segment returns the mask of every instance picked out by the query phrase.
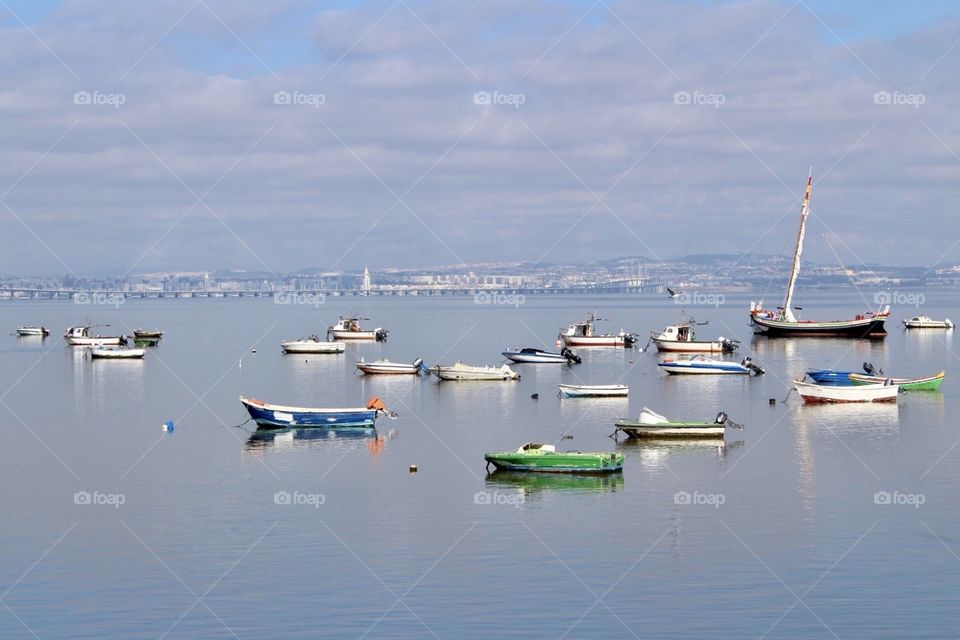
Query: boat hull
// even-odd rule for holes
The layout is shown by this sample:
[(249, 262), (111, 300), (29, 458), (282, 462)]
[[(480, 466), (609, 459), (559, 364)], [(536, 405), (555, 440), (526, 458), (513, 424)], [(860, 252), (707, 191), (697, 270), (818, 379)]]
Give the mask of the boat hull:
[(117, 346), (123, 343), (123, 337), (79, 337), (65, 336), (66, 343), (71, 346)]
[(886, 316), (873, 316), (860, 319), (817, 322), (818, 321), (799, 321), (793, 322), (768, 318), (758, 314), (750, 314), (750, 320), (756, 334), (772, 337), (830, 337), (853, 338), (882, 338), (886, 336), (885, 324)]
[(318, 408), (296, 407), (269, 404), (241, 397), (240, 400), (254, 422), (262, 429), (316, 428), (333, 429), (375, 429), (377, 409), (355, 408)]
[(360, 362), (355, 364), (356, 368), (365, 374), (370, 375), (374, 374), (379, 375), (416, 375), (421, 371), (418, 365), (398, 363), (382, 363), (372, 362), (368, 363)]
[(557, 386), (562, 397), (572, 398), (579, 397), (628, 397), (629, 389), (627, 385), (567, 385), (561, 384)]
[(935, 390), (939, 389), (945, 375), (944, 370), (934, 375), (922, 378), (915, 378), (911, 379), (903, 378), (887, 378), (880, 376), (872, 376), (854, 373), (850, 374), (849, 379), (852, 384), (859, 386), (869, 384), (882, 384), (889, 380), (901, 389), (906, 391), (927, 390)]
[(704, 375), (708, 374), (712, 375), (721, 374), (746, 375), (750, 373), (749, 369), (736, 363), (731, 363), (728, 365), (722, 365), (690, 362), (669, 361), (658, 363), (658, 367), (669, 374), (674, 375)]
[(133, 348), (117, 349), (94, 347), (90, 349), (90, 358), (99, 359), (121, 360), (124, 359), (142, 359), (146, 351), (142, 348)]
[(841, 386), (820, 385), (795, 381), (794, 387), (806, 403), (855, 403), (878, 402), (896, 402), (899, 389), (898, 385), (886, 385), (880, 384)]
[[(855, 373), (848, 371), (842, 371), (826, 369), (820, 370), (810, 370), (806, 372), (807, 376), (816, 383), (820, 385), (849, 386), (853, 384), (851, 377)], [(882, 379), (878, 382), (883, 383), (885, 379)]]
[(493, 367), (475, 367), (458, 363), (451, 366), (443, 366), (437, 365), (430, 368), (429, 372), (435, 375), (438, 379), (448, 381), (496, 381), (519, 380), (520, 375), (506, 366), (497, 368)]
[(544, 473), (585, 474), (603, 474), (614, 473), (622, 471), (624, 456), (620, 454), (557, 453), (553, 454), (529, 455), (520, 454), (516, 452), (486, 453), (484, 458), (489, 464), (493, 464), (498, 470)]
[(32, 336), (45, 337), (49, 335), (49, 331), (42, 327), (18, 327), (16, 331), (18, 336)]
[(723, 438), (727, 429), (724, 425), (713, 422), (670, 422), (658, 424), (652, 424), (642, 423), (638, 421), (623, 420), (615, 423), (616, 428), (630, 438), (638, 439), (651, 438)]
[(725, 347), (724, 343), (716, 341), (686, 341), (666, 340), (654, 338), (653, 341), (659, 352), (699, 353), (721, 353), (734, 350)]
[(345, 344), (336, 342), (293, 341), (280, 344), (285, 353), (296, 354), (310, 354), (343, 353), (345, 350)]
[(561, 339), (564, 345), (570, 347), (631, 347), (634, 341), (630, 336), (620, 335), (580, 336), (575, 336), (561, 335)]
[(518, 363), (551, 364), (566, 364), (569, 362), (567, 358), (559, 354), (555, 354), (546, 352), (532, 353), (514, 352), (506, 351), (501, 354), (512, 361)]
[(357, 331), (335, 330), (330, 330), (330, 336), (335, 340), (349, 341), (353, 340), (368, 341), (377, 339), (377, 331)]

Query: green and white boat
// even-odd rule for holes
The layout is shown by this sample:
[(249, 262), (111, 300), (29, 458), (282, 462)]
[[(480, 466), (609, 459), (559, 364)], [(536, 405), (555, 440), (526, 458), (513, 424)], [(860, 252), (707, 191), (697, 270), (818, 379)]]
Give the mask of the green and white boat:
[(882, 384), (889, 380), (891, 384), (896, 385), (902, 390), (908, 391), (923, 390), (936, 390), (940, 387), (946, 372), (942, 370), (935, 375), (919, 378), (891, 378), (881, 375), (873, 375), (854, 373), (850, 373), (848, 377), (853, 385)]
[(623, 454), (612, 452), (583, 452), (577, 451), (557, 452), (554, 445), (538, 443), (525, 443), (515, 451), (488, 453), (484, 456), (488, 466), (493, 465), (499, 470), (538, 472), (547, 473), (573, 473), (596, 474), (612, 473), (621, 471), (624, 459)]
[(736, 428), (740, 426), (728, 420), (726, 413), (721, 411), (712, 422), (702, 421), (683, 422), (670, 420), (644, 406), (637, 420), (620, 419), (615, 423), (616, 429), (615, 433), (622, 432), (629, 438), (651, 438), (655, 439), (666, 438), (723, 438), (727, 427)]

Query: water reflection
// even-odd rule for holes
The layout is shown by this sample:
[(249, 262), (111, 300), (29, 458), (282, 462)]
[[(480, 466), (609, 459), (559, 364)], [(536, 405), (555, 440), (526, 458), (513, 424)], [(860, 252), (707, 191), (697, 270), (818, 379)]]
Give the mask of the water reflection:
[(395, 434), (395, 429), (383, 434), (378, 433), (376, 429), (337, 429), (309, 428), (307, 429), (261, 430), (252, 432), (245, 443), (245, 450), (249, 452), (264, 452), (271, 450), (279, 451), (305, 449), (319, 447), (331, 447), (348, 450), (365, 448), (373, 455), (379, 455), (384, 449), (388, 440), (392, 439)]
[(911, 352), (916, 354), (925, 356), (938, 354), (946, 350), (951, 350), (952, 346), (954, 330), (919, 329), (921, 330), (904, 330), (905, 335), (904, 339)]
[(719, 461), (723, 462), (731, 450), (744, 446), (744, 440), (735, 440), (727, 441), (722, 438), (649, 439), (625, 439), (617, 442), (617, 450), (627, 457), (637, 459), (644, 468), (655, 471), (668, 470), (669, 459), (674, 456), (681, 455), (695, 455), (715, 457)]
[(901, 396), (896, 403), (871, 403), (803, 404), (793, 413), (798, 427), (803, 430), (821, 431), (838, 435), (856, 434), (872, 437), (897, 433), (899, 429), (899, 402), (904, 400)]
[(487, 487), (516, 489), (528, 498), (552, 491), (559, 491), (577, 493), (593, 493), (614, 492), (622, 487), (624, 480), (622, 473), (617, 473), (605, 475), (592, 475), (522, 472), (498, 470), (487, 475), (486, 480)]

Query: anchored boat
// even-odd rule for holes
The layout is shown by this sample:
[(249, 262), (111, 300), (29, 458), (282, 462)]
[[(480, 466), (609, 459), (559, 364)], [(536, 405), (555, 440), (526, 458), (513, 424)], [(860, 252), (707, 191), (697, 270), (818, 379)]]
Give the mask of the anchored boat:
[[(95, 325), (86, 325), (67, 328), (63, 337), (70, 346), (91, 346), (98, 345), (113, 346), (126, 344), (127, 340), (124, 336), (109, 336), (91, 335), (91, 330)], [(105, 327), (111, 326), (109, 325), (96, 325)]]
[(725, 412), (720, 411), (712, 422), (701, 421), (687, 422), (672, 421), (644, 406), (637, 420), (621, 419), (615, 423), (616, 429), (615, 433), (622, 432), (629, 438), (723, 438), (727, 427), (738, 428), (743, 428), (729, 420)]
[(519, 363), (545, 363), (568, 364), (581, 364), (581, 358), (573, 352), (564, 346), (559, 353), (550, 352), (534, 348), (518, 348), (502, 352), (502, 355), (514, 362)]
[(577, 397), (628, 397), (629, 389), (627, 385), (616, 384), (608, 385), (582, 385), (560, 384), (558, 386), (561, 397), (573, 398)]
[(298, 354), (313, 354), (342, 353), (346, 350), (344, 342), (324, 341), (315, 335), (311, 336), (291, 341), (282, 342), (281, 347), (285, 353)]
[(806, 403), (812, 403), (896, 402), (899, 386), (889, 383), (842, 386), (830, 385), (823, 385), (796, 380), (793, 387)]
[(937, 390), (940, 386), (945, 376), (945, 371), (941, 371), (931, 376), (916, 378), (887, 378), (882, 376), (854, 373), (850, 374), (849, 379), (853, 385), (880, 384), (889, 381), (897, 386), (904, 391), (931, 390)]
[(379, 328), (371, 330), (365, 330), (361, 328), (360, 320), (369, 320), (369, 318), (363, 318), (347, 315), (349, 316), (341, 316), (336, 324), (328, 328), (328, 337), (331, 337), (335, 340), (367, 340), (386, 341), (389, 333), (387, 329)]
[(624, 455), (619, 453), (566, 451), (557, 453), (555, 446), (541, 443), (527, 443), (522, 445), (515, 451), (491, 453), (486, 453), (484, 457), (489, 467), (492, 463), (499, 470), (551, 473), (571, 473), (600, 474), (617, 472), (622, 470)]
[(747, 375), (751, 373), (761, 375), (766, 372), (763, 368), (755, 364), (751, 358), (745, 358), (739, 363), (731, 361), (720, 360), (702, 355), (681, 355), (663, 358), (657, 366), (669, 374), (740, 374)]
[(617, 334), (598, 334), (594, 326), (596, 322), (603, 320), (593, 313), (589, 313), (584, 320), (570, 324), (566, 330), (561, 328), (558, 340), (568, 347), (574, 346), (585, 347), (595, 346), (632, 347), (637, 339), (637, 334), (629, 333), (622, 330)]
[(17, 326), (16, 332), (18, 336), (33, 336), (46, 337), (50, 335), (50, 332), (45, 327), (39, 326)]
[(394, 375), (415, 375), (420, 373), (423, 369), (423, 359), (417, 358), (414, 362), (409, 364), (396, 362), (392, 362), (386, 359), (381, 359), (371, 362), (362, 361), (355, 363), (356, 368), (363, 373), (369, 375), (373, 374)]
[[(738, 341), (720, 337), (715, 340), (698, 340), (695, 334), (695, 328), (697, 324), (692, 317), (689, 321), (685, 319), (674, 325), (669, 325), (661, 333), (651, 332), (651, 339), (657, 347), (659, 352), (708, 352), (731, 353), (737, 349), (739, 345)], [(708, 324), (705, 322), (700, 325)]]
[(90, 348), (90, 357), (96, 359), (140, 359), (144, 357), (145, 353), (145, 348), (114, 346), (103, 346), (97, 345)]
[(500, 367), (484, 366), (474, 366), (458, 361), (454, 364), (449, 366), (435, 365), (428, 370), (441, 380), (469, 381), (508, 380), (520, 380), (520, 374), (512, 370), (506, 364)]
[(749, 316), (755, 333), (771, 337), (798, 337), (807, 336), (861, 338), (881, 338), (887, 334), (883, 324), (889, 315), (889, 304), (875, 312), (866, 312), (848, 320), (815, 321), (798, 319), (793, 312), (801, 308), (792, 306), (794, 291), (799, 271), (806, 225), (809, 214), (809, 206), (812, 183), (812, 168), (808, 178), (800, 215), (800, 223), (783, 306), (774, 311), (763, 309), (763, 301), (751, 302)]
[(910, 329), (924, 329), (928, 328), (937, 329), (953, 329), (954, 325), (949, 318), (942, 320), (936, 320), (924, 315), (920, 315), (907, 320), (903, 320), (904, 327)]
[(377, 397), (369, 398), (366, 407), (342, 408), (321, 408), (278, 405), (240, 396), (241, 402), (260, 429), (318, 428), (331, 429), (374, 429), (377, 417), (383, 413), (394, 418), (396, 414), (387, 411), (382, 402)]

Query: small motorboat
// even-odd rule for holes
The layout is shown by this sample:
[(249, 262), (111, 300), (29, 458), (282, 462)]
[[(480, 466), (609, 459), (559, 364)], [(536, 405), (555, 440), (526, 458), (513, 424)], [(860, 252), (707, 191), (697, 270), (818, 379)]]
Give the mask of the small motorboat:
[(893, 378), (875, 375), (852, 373), (848, 376), (850, 381), (853, 385), (880, 384), (884, 383), (888, 380), (904, 391), (929, 390), (936, 390), (940, 387), (945, 375), (945, 371), (941, 371), (931, 376), (916, 378)]
[(590, 347), (594, 346), (607, 347), (633, 347), (638, 335), (621, 330), (618, 334), (598, 334), (593, 324), (604, 319), (598, 317), (593, 313), (589, 313), (584, 320), (570, 324), (565, 331), (562, 327), (557, 339), (565, 346)]
[(764, 369), (755, 364), (749, 357), (743, 359), (740, 363), (720, 360), (701, 355), (682, 355), (663, 358), (657, 366), (669, 374), (740, 374), (747, 375), (752, 373), (758, 375), (765, 373)]
[(680, 422), (672, 421), (644, 406), (637, 420), (621, 419), (615, 423), (616, 429), (615, 433), (622, 432), (629, 438), (723, 438), (727, 427), (742, 428), (729, 420), (725, 412), (720, 411), (712, 422), (701, 421), (687, 422)]
[(423, 359), (417, 358), (414, 362), (409, 364), (396, 362), (392, 362), (386, 359), (381, 359), (371, 362), (362, 361), (355, 363), (356, 368), (361, 372), (368, 375), (374, 374), (389, 375), (418, 375), (423, 369)]
[(829, 369), (818, 369), (805, 371), (805, 375), (817, 384), (823, 385), (840, 386), (849, 386), (853, 384), (850, 377), (854, 372)]
[(949, 318), (942, 320), (936, 320), (924, 315), (919, 315), (907, 320), (903, 320), (904, 327), (910, 329), (953, 329), (954, 325)]
[(895, 384), (890, 383), (841, 386), (835, 385), (824, 385), (795, 380), (793, 389), (797, 391), (806, 403), (838, 403), (895, 402), (900, 388)]
[(344, 342), (324, 341), (315, 335), (311, 336), (291, 341), (282, 342), (281, 347), (285, 353), (298, 354), (315, 354), (342, 353), (346, 350)]
[(50, 335), (49, 330), (42, 326), (18, 326), (15, 333), (19, 336), (33, 336), (46, 337)]
[(580, 397), (627, 397), (629, 392), (629, 386), (619, 384), (603, 385), (582, 385), (560, 384), (558, 386), (560, 396), (569, 398)]
[(698, 340), (695, 333), (696, 323), (691, 317), (690, 321), (685, 319), (674, 325), (669, 325), (661, 332), (651, 332), (651, 339), (660, 352), (708, 352), (731, 353), (739, 347), (739, 341), (719, 337), (715, 340)]
[[(91, 330), (95, 325), (85, 325), (66, 328), (64, 337), (69, 346), (112, 346), (123, 345), (127, 343), (127, 339), (123, 336), (108, 336), (92, 335)], [(107, 327), (110, 325), (98, 325)]]
[(153, 339), (158, 340), (162, 338), (164, 334), (163, 330), (155, 329), (151, 329), (147, 330), (143, 329), (136, 329), (133, 333), (133, 337), (135, 340), (148, 339)]
[(368, 318), (361, 318), (357, 316), (348, 315), (346, 316), (341, 316), (336, 324), (328, 328), (328, 337), (337, 340), (365, 340), (386, 341), (389, 333), (386, 329), (378, 328), (371, 330), (365, 330), (361, 328), (360, 320), (368, 320)]
[(515, 451), (487, 453), (483, 456), (489, 465), (493, 465), (499, 470), (551, 473), (584, 473), (589, 474), (621, 472), (625, 455), (620, 453), (567, 451), (558, 453), (554, 445), (538, 443), (527, 443), (522, 445)]
[(581, 364), (581, 358), (566, 347), (563, 347), (559, 353), (550, 352), (534, 348), (520, 348), (518, 347), (513, 350), (502, 351), (502, 355), (516, 363), (534, 363)]
[(449, 366), (436, 365), (430, 368), (429, 372), (435, 375), (441, 380), (470, 381), (505, 380), (520, 380), (520, 374), (512, 370), (506, 364), (500, 367), (486, 366), (474, 366), (458, 361), (454, 364)]
[(385, 414), (395, 418), (396, 414), (387, 411), (378, 397), (369, 398), (366, 407), (342, 408), (319, 408), (278, 405), (240, 396), (240, 400), (259, 429), (323, 428), (328, 429), (374, 429), (378, 415)]
[(89, 353), (92, 359), (140, 359), (144, 357), (145, 353), (145, 348), (114, 346), (110, 346), (96, 345), (90, 347)]

